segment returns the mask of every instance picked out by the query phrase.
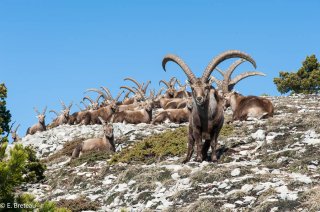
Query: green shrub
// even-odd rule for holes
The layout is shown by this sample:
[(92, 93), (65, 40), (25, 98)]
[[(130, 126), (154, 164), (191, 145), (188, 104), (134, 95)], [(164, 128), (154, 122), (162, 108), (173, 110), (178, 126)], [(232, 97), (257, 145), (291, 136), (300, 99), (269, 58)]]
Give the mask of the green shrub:
[(278, 78), (274, 78), (274, 82), (276, 85), (279, 92), (283, 94), (283, 93), (287, 93), (291, 91), (293, 93), (303, 93), (308, 94), (315, 93), (319, 93), (320, 87), (320, 64), (317, 59), (315, 55), (310, 55), (312, 56), (307, 56), (305, 60), (302, 64), (302, 67), (296, 72), (298, 73), (290, 72), (281, 72), (279, 73), (280, 77)]
[(143, 141), (136, 142), (133, 146), (129, 147), (114, 155), (111, 159), (111, 164), (119, 163), (120, 162), (129, 163), (134, 161), (145, 162), (153, 162), (157, 160), (161, 160), (169, 156), (180, 156), (186, 153), (187, 147), (187, 127), (183, 127), (173, 131), (169, 130), (163, 133), (157, 135), (153, 135), (142, 140)]

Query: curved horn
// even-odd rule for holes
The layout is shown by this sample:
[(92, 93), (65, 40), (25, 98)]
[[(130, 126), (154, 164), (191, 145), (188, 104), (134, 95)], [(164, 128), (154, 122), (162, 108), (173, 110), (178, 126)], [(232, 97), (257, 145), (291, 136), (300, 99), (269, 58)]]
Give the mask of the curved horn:
[(134, 93), (135, 95), (136, 93), (136, 91), (135, 91), (131, 88), (127, 86), (121, 86), (120, 88), (126, 89)]
[(216, 83), (218, 88), (222, 90), (223, 82), (222, 80), (219, 80), (213, 76), (210, 76), (209, 82), (210, 84), (214, 82)]
[(71, 102), (68, 107), (69, 111), (73, 105), (73, 102)]
[(124, 98), (128, 98), (128, 97), (131, 92), (130, 90), (128, 91), (126, 92), (128, 93), (126, 93)]
[(94, 102), (89, 96), (85, 96), (84, 98), (83, 96), (83, 101), (87, 99), (89, 102), (90, 100), (91, 105), (95, 104), (94, 103)]
[(83, 101), (79, 102), (82, 103), (85, 107), (87, 109), (90, 107)]
[(174, 62), (179, 65), (186, 75), (191, 83), (195, 82), (196, 81), (196, 77), (195, 76), (191, 70), (183, 60), (177, 56), (172, 54), (169, 54), (165, 56), (162, 62), (162, 66), (164, 70), (165, 71), (166, 71), (165, 67), (167, 62), (171, 61)]
[(177, 78), (176, 82), (179, 86), (180, 87), (186, 87), (184, 86), (183, 86), (179, 80)]
[(233, 63), (232, 63), (228, 69), (225, 74), (225, 78), (226, 80), (230, 80), (232, 74), (237, 67), (244, 62), (246, 61), (244, 59), (240, 59), (238, 60), (237, 60)]
[(267, 75), (261, 72), (258, 72), (255, 71), (251, 72), (245, 72), (235, 77), (235, 78), (230, 81), (229, 86), (231, 89), (228, 90), (232, 90), (232, 89), (235, 85), (236, 84), (240, 81), (248, 77), (258, 75), (262, 76), (266, 76)]
[(57, 111), (53, 110), (50, 110), (49, 113), (55, 113), (57, 117), (58, 116), (60, 115)]
[(149, 79), (146, 84), (142, 89), (145, 94), (146, 92), (146, 91), (151, 82)]
[(225, 72), (220, 69), (221, 68), (216, 67), (215, 69), (224, 77), (226, 74)]
[(110, 98), (110, 97), (106, 95), (107, 94), (98, 89), (92, 88), (89, 89), (87, 89), (85, 93), (87, 92), (91, 92), (89, 91), (100, 93), (98, 94), (103, 95), (104, 99), (106, 99), (106, 100)]
[(67, 108), (64, 102), (60, 99), (59, 100), (63, 108), (64, 111), (66, 108)]
[(103, 86), (100, 87), (104, 90), (111, 100), (113, 100), (113, 98), (109, 89)]
[(124, 91), (122, 89), (118, 94), (116, 98), (115, 99), (116, 103), (118, 101)]
[(124, 81), (129, 80), (133, 82), (137, 85), (140, 90), (141, 88), (141, 84), (139, 83), (134, 79), (130, 77), (128, 77), (124, 79)]
[(173, 87), (174, 87), (175, 83), (176, 85), (177, 79), (176, 77), (172, 77), (169, 82), (170, 86)]
[(253, 58), (249, 55), (240, 51), (234, 50), (231, 50), (224, 52), (219, 55), (213, 59), (211, 61), (206, 68), (201, 78), (203, 82), (207, 82), (212, 72), (219, 64), (225, 60), (232, 58), (240, 58), (244, 59), (248, 61), (256, 68), (256, 64)]
[(15, 128), (14, 132), (18, 132), (17, 131), (20, 126), (20, 124), (17, 124), (19, 125)]
[(161, 82), (167, 86), (167, 88), (171, 88), (170, 87), (169, 83), (164, 80), (160, 80), (159, 83), (159, 87), (161, 83)]
[(146, 99), (145, 94), (143, 93), (144, 92), (139, 89), (135, 87), (132, 88), (136, 89), (137, 92), (138, 90), (138, 92), (141, 96), (142, 97), (145, 99)]
[(163, 86), (158, 92), (156, 96), (157, 98), (160, 94), (161, 96), (161, 92), (164, 90)]
[(98, 104), (99, 104), (100, 97), (101, 98), (104, 96), (100, 94), (97, 98), (95, 102)]

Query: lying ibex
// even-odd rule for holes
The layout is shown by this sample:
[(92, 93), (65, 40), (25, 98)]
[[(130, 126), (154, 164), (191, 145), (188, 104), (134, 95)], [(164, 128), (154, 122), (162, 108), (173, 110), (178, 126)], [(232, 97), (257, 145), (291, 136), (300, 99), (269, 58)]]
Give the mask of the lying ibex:
[(18, 134), (17, 131), (20, 126), (20, 123), (14, 130), (10, 130), (11, 136), (13, 140), (13, 142), (17, 142), (21, 140), (21, 139)]
[(176, 92), (176, 91), (175, 87), (174, 87), (177, 81), (177, 78), (176, 77), (172, 77), (169, 81), (161, 80), (159, 82), (159, 86), (162, 83), (167, 87), (164, 95), (167, 98), (173, 98), (175, 96)]
[(54, 112), (57, 116), (57, 117), (53, 122), (51, 125), (51, 127), (56, 127), (60, 125), (67, 124), (69, 123), (70, 114), (70, 110), (73, 104), (74, 103), (70, 103), (68, 107), (65, 104), (62, 100), (60, 100), (61, 106), (62, 104), (63, 109), (59, 115), (56, 111), (52, 110), (48, 111), (50, 112)]
[(150, 123), (152, 119), (152, 107), (153, 109), (152, 103), (151, 101), (147, 101), (141, 105), (141, 109), (132, 110), (126, 110), (119, 112), (115, 113), (114, 117), (113, 118), (113, 123), (121, 122), (134, 124), (145, 123)]
[(112, 116), (117, 110), (118, 106), (116, 105), (116, 101), (111, 101), (108, 106), (106, 106), (102, 107), (97, 110), (90, 111), (88, 114), (90, 117), (90, 123), (93, 124), (101, 124), (100, 118), (107, 122), (110, 121), (110, 120)]
[[(187, 157), (183, 162), (188, 162), (192, 155), (195, 142), (197, 147), (197, 152), (196, 161), (201, 161), (206, 159), (208, 150), (210, 146), (212, 150), (211, 157), (211, 161), (217, 161), (216, 150), (218, 136), (224, 122), (223, 107), (223, 99), (218, 94), (211, 84), (210, 76), (213, 70), (222, 62), (227, 59), (239, 57), (248, 60), (255, 66), (255, 61), (248, 55), (239, 51), (226, 51), (213, 59), (205, 69), (201, 78), (197, 78), (186, 64), (178, 56), (170, 54), (165, 56), (162, 62), (163, 69), (165, 70), (165, 66), (168, 61), (172, 61), (180, 66), (188, 78), (192, 92), (193, 102), (192, 112), (189, 118), (188, 149)], [(205, 143), (203, 144), (201, 139), (205, 139)]]
[(152, 124), (159, 124), (163, 123), (167, 119), (174, 123), (180, 124), (181, 123), (188, 122), (189, 120), (189, 116), (192, 109), (192, 101), (188, 102), (184, 108), (180, 109), (169, 109), (161, 111), (158, 115), (156, 115), (152, 122)]
[(37, 108), (34, 108), (35, 112), (37, 113), (38, 123), (27, 129), (26, 135), (30, 134), (31, 135), (36, 134), (34, 133), (39, 132), (46, 131), (45, 119), (46, 115), (45, 115), (47, 108), (46, 106), (43, 111), (43, 113), (40, 113)]
[(274, 112), (274, 108), (273, 105), (270, 100), (261, 97), (253, 96), (243, 96), (233, 91), (233, 92), (226, 94), (225, 97), (227, 105), (228, 106), (230, 105), (233, 112), (233, 121), (236, 120), (245, 120), (249, 117), (254, 117), (259, 119), (263, 118), (272, 117)]
[(72, 158), (76, 158), (79, 157), (83, 153), (91, 151), (98, 151), (115, 152), (114, 136), (113, 132), (113, 128), (112, 124), (109, 124), (104, 121), (100, 116), (99, 118), (100, 120), (103, 125), (103, 129), (104, 133), (103, 138), (97, 138), (89, 139), (84, 141), (79, 145), (75, 148), (72, 154)]

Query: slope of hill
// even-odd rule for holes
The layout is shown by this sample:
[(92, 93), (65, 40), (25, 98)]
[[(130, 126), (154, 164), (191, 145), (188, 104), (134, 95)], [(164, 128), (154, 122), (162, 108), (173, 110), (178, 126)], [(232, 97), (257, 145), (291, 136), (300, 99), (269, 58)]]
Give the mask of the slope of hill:
[[(219, 138), (219, 154), (220, 158), (218, 163), (205, 162), (199, 163), (192, 161), (186, 164), (181, 164), (186, 146), (186, 125), (166, 124), (156, 126), (144, 124), (134, 125), (115, 124), (115, 137), (117, 145), (117, 153), (112, 156), (97, 152), (84, 155), (81, 159), (70, 160), (70, 155), (75, 145), (85, 139), (101, 135), (101, 126), (63, 126), (41, 133), (23, 138), (22, 144), (34, 146), (38, 155), (47, 163), (46, 180), (37, 184), (29, 184), (21, 187), (21, 191), (33, 193), (38, 200), (49, 200), (56, 201), (60, 205), (79, 210), (124, 211), (140, 211), (144, 210), (159, 211), (215, 211), (219, 210), (236, 211), (301, 211), (320, 210), (320, 171), (319, 167), (320, 159), (320, 95), (298, 95), (286, 97), (269, 97), (275, 105), (275, 117), (265, 120), (251, 120), (244, 122), (225, 123), (223, 130)], [(232, 112), (226, 111), (226, 119), (230, 118)], [(174, 146), (170, 146), (173, 139), (177, 141)]]

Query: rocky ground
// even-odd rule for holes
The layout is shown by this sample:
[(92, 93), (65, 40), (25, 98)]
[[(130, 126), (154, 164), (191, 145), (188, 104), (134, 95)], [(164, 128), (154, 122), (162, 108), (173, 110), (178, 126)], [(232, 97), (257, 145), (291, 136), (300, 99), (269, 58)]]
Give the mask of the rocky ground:
[[(125, 162), (110, 162), (110, 156), (105, 156), (95, 153), (85, 156), (82, 160), (70, 161), (70, 152), (75, 145), (84, 139), (101, 135), (101, 126), (61, 126), (52, 130), (23, 138), (22, 144), (34, 146), (38, 154), (47, 164), (46, 180), (38, 184), (25, 185), (20, 189), (35, 195), (38, 200), (51, 200), (66, 205), (83, 205), (82, 210), (119, 211), (320, 211), (320, 171), (319, 167), (320, 159), (320, 96), (308, 96), (299, 95), (287, 97), (269, 97), (275, 106), (275, 117), (265, 120), (251, 120), (244, 122), (235, 122), (231, 124), (225, 124), (224, 130), (219, 139), (219, 152), (220, 158), (218, 163), (205, 162), (199, 163), (192, 161), (186, 164), (180, 163), (185, 155), (169, 156), (148, 163), (132, 160)], [(154, 134), (160, 134), (168, 130), (177, 130), (185, 125), (167, 124), (156, 126), (143, 124), (133, 125), (115, 124), (115, 135), (118, 152), (123, 150), (130, 151), (133, 145), (142, 139)], [(231, 113), (227, 110), (226, 119), (230, 118)]]

